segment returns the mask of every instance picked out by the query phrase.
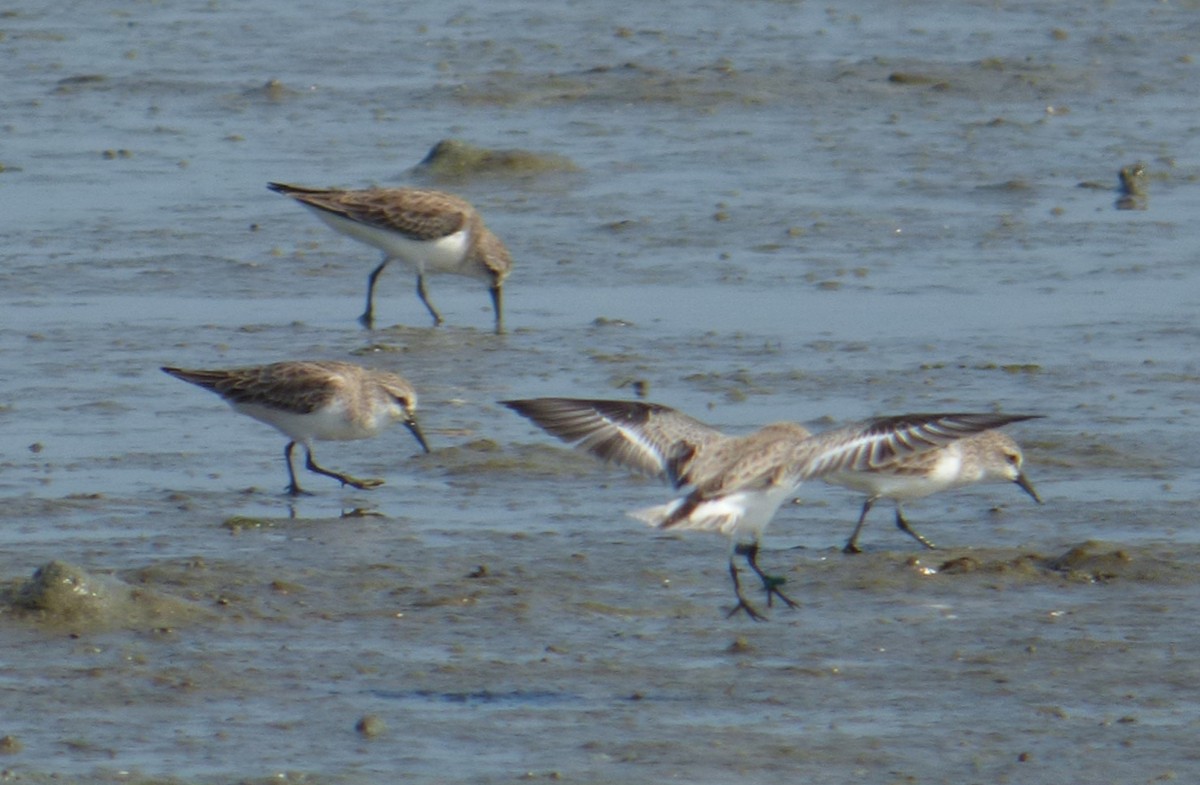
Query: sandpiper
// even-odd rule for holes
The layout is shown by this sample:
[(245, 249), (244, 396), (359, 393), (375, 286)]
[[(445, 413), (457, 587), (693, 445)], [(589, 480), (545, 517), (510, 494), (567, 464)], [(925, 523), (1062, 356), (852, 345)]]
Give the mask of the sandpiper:
[(756, 563), (762, 533), (778, 509), (803, 481), (840, 473), (869, 472), (896, 459), (935, 451), (964, 437), (1035, 416), (979, 413), (911, 414), (867, 420), (815, 435), (799, 424), (786, 422), (769, 425), (746, 436), (728, 436), (696, 419), (668, 407), (647, 402), (559, 398), (541, 398), (501, 402), (556, 437), (601, 458), (668, 480), (675, 489), (690, 487), (690, 492), (668, 503), (634, 511), (630, 515), (661, 529), (719, 531), (731, 540), (729, 570), (738, 604), (727, 615), (743, 611), (753, 620), (765, 619), (742, 595), (735, 558), (740, 554), (762, 582), (769, 606), (775, 596), (791, 608), (797, 605), (779, 589), (786, 579), (765, 574)]
[(934, 549), (934, 544), (910, 526), (902, 511), (901, 502), (920, 498), (942, 491), (984, 482), (1013, 482), (1040, 504), (1042, 500), (1023, 471), (1024, 456), (1021, 449), (1011, 437), (999, 431), (989, 430), (954, 442), (939, 449), (902, 457), (875, 467), (870, 471), (839, 472), (826, 475), (824, 481), (867, 493), (858, 522), (842, 551), (849, 554), (860, 553), (858, 539), (870, 508), (882, 498), (894, 501), (896, 526), (927, 548)]
[(286, 361), (260, 366), (213, 370), (202, 370), (162, 367), (164, 372), (218, 394), (235, 410), (274, 427), (290, 439), (284, 453), (290, 481), (286, 492), (294, 496), (303, 493), (297, 481), (292, 462), (292, 452), (297, 443), (303, 444), (307, 454), (306, 466), (310, 471), (328, 476), (359, 489), (372, 489), (384, 483), (382, 479), (361, 479), (320, 467), (314, 462), (312, 442), (316, 440), (355, 440), (373, 437), (394, 420), (402, 420), (426, 453), (429, 449), (416, 418), (417, 396), (411, 384), (397, 374), (337, 361)]
[(374, 326), (373, 294), (378, 277), (393, 259), (399, 259), (416, 272), (418, 295), (438, 326), (444, 320), (427, 297), (425, 274), (449, 273), (482, 279), (488, 284), (495, 314), (495, 332), (503, 333), (502, 286), (512, 267), (511, 256), (502, 241), (487, 228), (477, 210), (464, 199), (444, 192), (407, 188), (375, 188), (363, 190), (317, 189), (272, 182), (268, 184), (269, 189), (290, 197), (307, 207), (332, 228), (382, 251), (383, 259), (369, 276), (366, 308), (359, 321), (368, 329)]

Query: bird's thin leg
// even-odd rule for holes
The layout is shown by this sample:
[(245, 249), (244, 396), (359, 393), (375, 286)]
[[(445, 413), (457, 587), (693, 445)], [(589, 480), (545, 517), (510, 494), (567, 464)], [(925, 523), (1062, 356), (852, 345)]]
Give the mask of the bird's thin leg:
[(297, 482), (293, 466), (292, 455), (296, 442), (291, 440), (285, 448), (284, 454), (290, 481), (285, 491), (291, 496), (298, 496), (307, 493), (300, 488)]
[(359, 479), (351, 476), (326, 469), (317, 465), (314, 461), (311, 448), (306, 447), (307, 457), (306, 466), (309, 470), (338, 480), (344, 484), (347, 484), (359, 489), (373, 489), (385, 483), (380, 479)]
[(434, 325), (437, 326), (443, 324), (443, 319), (428, 298), (423, 274), (418, 273), (417, 280), (417, 294), (432, 316), (434, 320)]
[(757, 564), (757, 557), (759, 546), (756, 542), (751, 544), (740, 544), (735, 548), (735, 552), (745, 556), (748, 564), (761, 580), (768, 597), (768, 607), (772, 606), (773, 597), (777, 596), (790, 608), (798, 607), (798, 603), (792, 600), (780, 591), (779, 587), (787, 582), (785, 577), (767, 575)]
[(899, 502), (896, 502), (896, 524), (899, 529), (912, 537), (925, 547), (931, 550), (937, 549), (934, 544), (912, 528), (904, 517)]
[(372, 328), (374, 323), (373, 310), (373, 293), (378, 278), (390, 262), (390, 257), (385, 256), (378, 266), (373, 270), (368, 279), (368, 286), (365, 311), (359, 318), (360, 323), (368, 329)]
[(502, 285), (498, 283), (490, 287), (489, 290), (494, 308), (495, 318), (495, 334), (504, 334), (502, 306)]
[(735, 553), (731, 553), (729, 564), (729, 570), (738, 602), (736, 606), (727, 614), (727, 618), (731, 618), (739, 611), (744, 611), (753, 621), (765, 621), (766, 617), (759, 612), (746, 600), (741, 591), (737, 567), (734, 561)]
[(857, 554), (862, 552), (857, 543), (858, 538), (865, 523), (868, 514), (875, 501), (875, 497), (868, 497), (864, 504), (855, 529), (842, 550), (846, 554)]

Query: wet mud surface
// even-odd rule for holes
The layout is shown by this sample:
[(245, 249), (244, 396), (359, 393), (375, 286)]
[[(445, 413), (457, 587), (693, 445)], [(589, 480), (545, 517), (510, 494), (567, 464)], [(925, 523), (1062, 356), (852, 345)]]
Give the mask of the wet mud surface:
[[(1196, 268), (1195, 20), (1186, 5), (868, 3), (852, 12), (792, 2), (544, 9), (513, 1), (455, 8), (432, 4), (193, 6), (167, 2), (134, 9), (72, 3), (12, 9), (0, 18), (5, 234), (0, 274), (0, 780), (32, 783), (411, 782), (992, 783), (1194, 781), (1200, 690), (1196, 433), (1200, 291)], [(786, 418), (818, 430), (865, 416), (906, 411), (1002, 409), (1046, 415), (1012, 428), (1044, 506), (1007, 486), (986, 486), (905, 505), (911, 523), (941, 548), (927, 552), (895, 528), (884, 505), (871, 516), (858, 557), (840, 553), (863, 501), (845, 490), (806, 485), (769, 528), (760, 562), (802, 606), (765, 608), (769, 622), (732, 618), (726, 543), (718, 537), (659, 535), (623, 513), (668, 499), (668, 490), (565, 449), (495, 402), (544, 395), (647, 397), (736, 433)], [(231, 367), (291, 358), (347, 359), (400, 372), (417, 387), (428, 456), (399, 428), (366, 442), (320, 444), (322, 462), (387, 484), (362, 492), (310, 475), (307, 497), (287, 499), (282, 436), (163, 376), (159, 366)], [(376, 331), (356, 324), (375, 251), (334, 233), (265, 190), (268, 180), (354, 187), (414, 183), (467, 196), (514, 253), (515, 271), (505, 284), (507, 335), (493, 336), (487, 292), (471, 280), (432, 277), (428, 289), (448, 324), (430, 330), (410, 273), (394, 264), (379, 281)], [(442, 140), (456, 140), (445, 171), (420, 165)]]
[[(216, 781), (230, 760), (253, 757), (299, 781), (365, 782), (394, 770), (424, 780), (505, 781), (524, 777), (619, 782), (643, 774), (716, 782), (715, 772), (806, 773), (819, 783), (883, 770), (919, 781), (950, 781), (950, 771), (985, 780), (1080, 776), (1103, 780), (1176, 775), (1189, 766), (1178, 754), (1178, 728), (1192, 722), (1195, 639), (1186, 618), (1196, 591), (1197, 546), (1124, 546), (1088, 541), (1053, 553), (1024, 548), (977, 548), (916, 554), (882, 550), (851, 558), (826, 547), (771, 550), (763, 556), (802, 603), (798, 610), (772, 609), (767, 623), (723, 620), (731, 599), (718, 542), (569, 524), (523, 533), (477, 531), (431, 537), (399, 522), (359, 518), (267, 521), (234, 531), (189, 515), (180, 526), (205, 526), (226, 542), (227, 558), (163, 558), (106, 578), (127, 596), (155, 595), (206, 611), (163, 620), (132, 603), (119, 623), (108, 606), (52, 623), (39, 614), (12, 611), (30, 594), (26, 583), (2, 616), (13, 657), (5, 670), (27, 682), (9, 695), (15, 710), (39, 712), (37, 727), (13, 734), (29, 757), (62, 756), (95, 766), (88, 781), (125, 781), (107, 761), (143, 760), (144, 772), (185, 760), (198, 781)], [(1122, 749), (1117, 759), (1063, 761), (1063, 745)], [(471, 761), (444, 753), (448, 737), (471, 745)], [(927, 756), (937, 754), (943, 775), (930, 774)], [(295, 770), (296, 760), (334, 762)]]

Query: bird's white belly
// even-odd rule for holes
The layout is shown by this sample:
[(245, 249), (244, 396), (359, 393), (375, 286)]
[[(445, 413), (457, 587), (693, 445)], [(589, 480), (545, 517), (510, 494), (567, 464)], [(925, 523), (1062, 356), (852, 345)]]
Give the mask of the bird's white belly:
[(332, 441), (355, 440), (369, 438), (379, 431), (382, 423), (374, 422), (364, 423), (348, 416), (346, 409), (337, 405), (329, 406), (307, 414), (300, 414), (255, 404), (234, 404), (233, 409), (274, 427), (293, 440), (304, 442), (311, 440), (320, 441)]
[(895, 473), (886, 470), (876, 471), (846, 472), (828, 475), (822, 478), (825, 482), (865, 493), (875, 497), (899, 500), (916, 499), (962, 485), (964, 481), (960, 474), (962, 464), (955, 452), (947, 451), (925, 474)]
[(382, 251), (389, 257), (400, 260), (419, 273), (443, 273), (474, 274), (465, 257), (470, 239), (469, 231), (462, 230), (438, 239), (422, 241), (410, 238), (399, 232), (347, 219), (319, 209), (314, 209), (315, 213), (332, 228)]

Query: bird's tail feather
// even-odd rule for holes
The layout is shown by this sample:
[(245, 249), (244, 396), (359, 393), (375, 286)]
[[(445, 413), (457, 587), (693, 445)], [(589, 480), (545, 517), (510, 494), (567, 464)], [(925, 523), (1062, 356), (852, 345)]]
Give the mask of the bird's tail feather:
[(738, 511), (729, 509), (726, 505), (710, 500), (702, 502), (694, 506), (683, 517), (678, 517), (682, 506), (689, 501), (685, 497), (668, 503), (630, 511), (627, 515), (659, 529), (682, 530), (713, 531), (728, 535), (740, 518)]
[(649, 525), (658, 528), (664, 527), (670, 519), (672, 514), (681, 505), (681, 500), (675, 500), (671, 502), (630, 511), (626, 514), (630, 517), (640, 520)]

